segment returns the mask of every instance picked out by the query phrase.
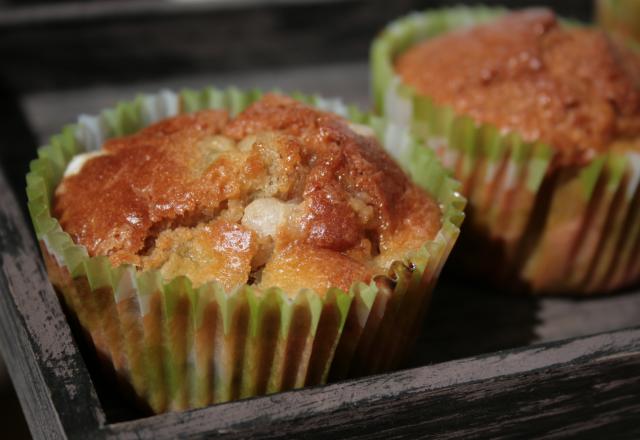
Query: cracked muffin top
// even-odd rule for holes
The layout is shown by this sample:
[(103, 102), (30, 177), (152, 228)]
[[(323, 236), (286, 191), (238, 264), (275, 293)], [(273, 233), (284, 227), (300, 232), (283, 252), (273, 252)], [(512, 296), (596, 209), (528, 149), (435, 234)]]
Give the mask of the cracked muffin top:
[(286, 97), (272, 94), (261, 99), (232, 119), (225, 111), (207, 110), (165, 119), (132, 135), (108, 140), (100, 151), (77, 156), (68, 167), (53, 199), (54, 215), (76, 243), (84, 245), (91, 256), (106, 255), (113, 265), (129, 263), (142, 270), (157, 269), (166, 280), (184, 274), (195, 286), (217, 279), (228, 291), (247, 282), (262, 288), (277, 286), (292, 295), (302, 288), (311, 288), (321, 293), (331, 286), (347, 290), (354, 281), (370, 281), (373, 276), (384, 273), (392, 261), (402, 259), (435, 236), (441, 225), (441, 212), (434, 199), (413, 183), (383, 150), (368, 127), (353, 124), (334, 114), (318, 110)]
[(534, 9), (510, 14), (491, 23), (448, 33), (419, 43), (407, 50), (395, 60), (395, 69), (403, 81), (441, 105), (450, 105), (459, 113), (469, 115), (477, 121), (495, 125), (507, 131), (517, 131), (528, 141), (543, 141), (555, 148), (562, 164), (581, 163), (591, 158), (594, 153), (613, 148), (640, 149), (640, 58), (628, 49), (614, 44), (601, 31), (591, 28), (562, 26), (550, 10)]

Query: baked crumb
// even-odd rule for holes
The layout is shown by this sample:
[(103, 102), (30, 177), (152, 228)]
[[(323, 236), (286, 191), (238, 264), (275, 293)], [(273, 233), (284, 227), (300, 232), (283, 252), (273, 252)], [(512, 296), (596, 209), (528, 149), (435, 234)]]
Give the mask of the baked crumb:
[(369, 281), (373, 275), (384, 272), (393, 259), (401, 259), (435, 236), (440, 227), (441, 212), (432, 198), (409, 180), (368, 131), (341, 118), (278, 95), (268, 95), (232, 119), (223, 111), (206, 110), (161, 121), (130, 136), (106, 141), (102, 154), (92, 156), (65, 177), (55, 192), (54, 214), (76, 243), (85, 245), (90, 255), (106, 255), (114, 265), (130, 263), (142, 270), (157, 268), (165, 279), (185, 274), (195, 286), (217, 279), (228, 291), (248, 282), (263, 288), (279, 286), (292, 295), (302, 288), (312, 288), (322, 293), (331, 286), (346, 289), (355, 281)]

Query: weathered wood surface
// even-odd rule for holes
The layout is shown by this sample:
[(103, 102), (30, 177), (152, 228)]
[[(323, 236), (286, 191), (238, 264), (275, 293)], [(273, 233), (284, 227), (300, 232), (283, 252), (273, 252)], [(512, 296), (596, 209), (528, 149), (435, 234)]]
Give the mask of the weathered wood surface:
[(8, 188), (4, 175), (0, 174), (0, 347), (17, 391), (31, 431), (38, 438), (64, 438), (65, 434), (80, 435), (105, 420), (89, 376), (75, 344), (55, 293), (47, 279), (32, 236), (32, 232), (25, 221), (12, 192)]
[(168, 414), (136, 421), (111, 425), (103, 432), (122, 438), (161, 439), (198, 437), (205, 434), (210, 438), (351, 438), (355, 439), (424, 438), (436, 435), (440, 438), (550, 437), (587, 436), (591, 438), (638, 438), (640, 434), (640, 328), (434, 365), (294, 392), (230, 403), (195, 411)]

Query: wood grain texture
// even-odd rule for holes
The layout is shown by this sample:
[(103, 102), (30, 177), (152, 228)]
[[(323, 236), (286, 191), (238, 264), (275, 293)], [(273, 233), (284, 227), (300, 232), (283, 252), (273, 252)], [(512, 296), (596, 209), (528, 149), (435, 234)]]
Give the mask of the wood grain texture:
[(640, 329), (635, 329), (445, 363), (321, 387), (232, 403), (189, 412), (168, 414), (109, 426), (105, 432), (120, 438), (192, 438), (204, 436), (219, 438), (325, 438), (329, 437), (367, 439), (390, 438), (421, 438), (436, 435), (445, 438), (520, 436), (562, 437), (580, 434), (595, 436), (608, 432), (631, 438), (640, 434), (640, 424), (636, 423), (640, 413)]
[(38, 438), (63, 438), (67, 435), (80, 435), (92, 430), (105, 420), (86, 369), (77, 349), (55, 293), (47, 279), (40, 259), (37, 255), (32, 232), (25, 221), (12, 192), (8, 188), (4, 175), (0, 175), (0, 348), (17, 391), (31, 431)]

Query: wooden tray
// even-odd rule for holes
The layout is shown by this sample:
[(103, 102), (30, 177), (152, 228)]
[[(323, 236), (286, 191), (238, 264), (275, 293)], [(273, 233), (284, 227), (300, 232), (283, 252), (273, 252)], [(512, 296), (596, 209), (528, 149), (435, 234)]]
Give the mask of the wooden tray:
[[(640, 291), (587, 300), (499, 295), (457, 279), (454, 273), (447, 273), (438, 287), (422, 336), (407, 370), (218, 405), (198, 410), (144, 417), (113, 392), (75, 331), (73, 322), (69, 323), (46, 276), (24, 207), (23, 175), (37, 145), (81, 112), (91, 113), (141, 92), (172, 88), (232, 85), (318, 92), (368, 106), (366, 51), (348, 59), (320, 55), (275, 66), (268, 63), (217, 70), (205, 63), (204, 68), (140, 77), (120, 77), (112, 81), (85, 68), (85, 81), (51, 86), (62, 73), (46, 78), (43, 72), (39, 82), (19, 82), (19, 74), (5, 71), (11, 87), (0, 90), (3, 106), (11, 110), (0, 122), (4, 137), (0, 142), (0, 157), (6, 173), (0, 173), (0, 346), (34, 438), (174, 438), (179, 437), (262, 438), (384, 438), (529, 436), (565, 437), (578, 435), (599, 438), (609, 436), (639, 438), (640, 428)], [(20, 27), (18, 34), (32, 42), (16, 17), (0, 23), (0, 55), (4, 29)], [(372, 29), (385, 18), (374, 15), (359, 22), (360, 29)], [(363, 33), (350, 43), (352, 48), (365, 49)], [(348, 2), (354, 10), (364, 14), (362, 2)], [(327, 5), (326, 16), (338, 13)], [(59, 52), (65, 44), (54, 45)]]

